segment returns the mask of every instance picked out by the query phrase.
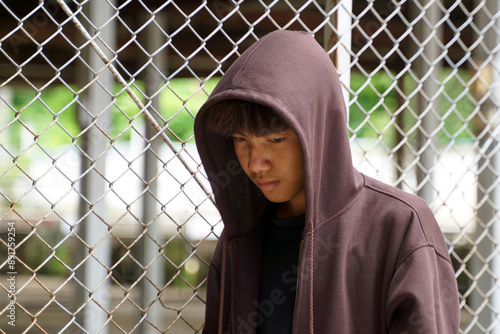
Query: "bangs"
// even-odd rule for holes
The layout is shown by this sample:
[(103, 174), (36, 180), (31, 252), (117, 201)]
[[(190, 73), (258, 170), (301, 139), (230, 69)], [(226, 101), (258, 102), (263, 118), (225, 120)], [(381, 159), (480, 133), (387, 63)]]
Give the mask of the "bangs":
[(236, 133), (253, 135), (259, 137), (284, 131), (290, 126), (280, 115), (270, 108), (256, 103), (235, 99), (221, 101), (208, 108), (203, 116), (205, 126), (211, 131), (226, 137), (229, 137)]

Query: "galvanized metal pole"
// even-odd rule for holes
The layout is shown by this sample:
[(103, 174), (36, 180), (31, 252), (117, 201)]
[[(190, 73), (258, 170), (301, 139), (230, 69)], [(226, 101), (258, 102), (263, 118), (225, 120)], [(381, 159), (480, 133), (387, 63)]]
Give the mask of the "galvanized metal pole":
[[(397, 127), (395, 132), (395, 138), (396, 146), (403, 142), (404, 136), (401, 130), (405, 128), (404, 113), (404, 106), (406, 102), (402, 94), (397, 93), (397, 102), (398, 112), (396, 116), (396, 123)], [(405, 161), (404, 163), (405, 153), (405, 145), (399, 147), (395, 153), (396, 157), (395, 173), (397, 182), (395, 186), (401, 189), (403, 189), (405, 183), (403, 177), (404, 179)], [(405, 92), (405, 80), (399, 79), (397, 83), (399, 91)]]
[[(162, 258), (157, 255), (162, 251), (159, 245), (163, 244), (164, 237), (161, 232), (160, 221), (156, 218), (159, 211), (159, 206), (157, 200), (157, 188), (158, 160), (155, 154), (159, 152), (162, 142), (156, 130), (149, 122), (145, 122), (146, 137), (150, 142), (150, 146), (144, 157), (145, 165), (144, 179), (147, 183), (146, 186), (148, 191), (143, 195), (143, 216), (142, 220), (147, 233), (142, 237), (140, 245), (140, 260), (144, 267), (147, 278), (143, 278), (141, 282), (141, 290), (142, 306), (146, 313), (142, 316), (148, 321), (142, 320), (139, 332), (145, 334), (159, 333), (149, 322), (161, 328), (162, 312), (161, 302), (157, 299), (161, 296), (161, 290), (165, 282), (165, 269)], [(165, 50), (152, 57), (157, 69), (152, 66), (146, 68), (143, 79), (145, 84), (146, 94), (150, 99), (152, 113), (160, 111), (159, 90), (163, 81), (162, 75), (159, 71), (166, 71), (167, 51)], [(166, 39), (156, 24), (163, 28), (167, 27), (165, 14), (158, 13), (155, 17), (155, 22), (150, 23), (146, 29), (146, 48), (151, 55), (161, 49)]]
[(417, 99), (420, 125), (417, 138), (419, 161), (417, 168), (417, 194), (425, 200), (430, 206), (435, 196), (435, 191), (433, 188), (433, 171), (436, 164), (436, 132), (439, 122), (438, 118), (440, 89), (439, 78), (442, 66), (439, 58), (442, 52), (439, 42), (442, 35), (442, 27), (438, 24), (442, 14), (437, 0), (421, 0), (419, 6), (413, 5), (415, 12), (413, 17), (423, 16), (417, 21), (415, 34), (420, 44), (418, 47), (422, 51), (416, 62), (417, 75), (421, 83)]
[(500, 180), (500, 129), (498, 125), (500, 121), (500, 53), (498, 48), (500, 41), (499, 29), (500, 25), (500, 5), (497, 0), (476, 1), (477, 12), (474, 22), (481, 33), (477, 38), (482, 40), (482, 44), (474, 49), (474, 61), (480, 68), (479, 73), (480, 79), (476, 81), (475, 91), (477, 99), (482, 101), (480, 106), (481, 113), (488, 123), (477, 128), (476, 132), (480, 139), (477, 188), (477, 227), (475, 233), (477, 244), (475, 255), (470, 261), (471, 274), (476, 278), (473, 282), (476, 286), (470, 297), (471, 308), (476, 312), (477, 319), (471, 333), (500, 333), (500, 276), (499, 250), (500, 238), (500, 190), (499, 184)]
[[(87, 72), (87, 82), (97, 79), (88, 87), (83, 109), (80, 116), (89, 126), (83, 137), (85, 151), (82, 157), (82, 173), (89, 171), (82, 180), (82, 203), (81, 208), (84, 219), (81, 223), (79, 234), (86, 245), (80, 257), (83, 261), (78, 276), (83, 286), (83, 295), (81, 300), (83, 305), (81, 323), (86, 332), (104, 334), (109, 331), (107, 326), (110, 295), (110, 273), (112, 248), (111, 243), (112, 239), (109, 235), (110, 228), (106, 219), (105, 194), (110, 185), (103, 177), (106, 173), (106, 164), (107, 152), (110, 142), (106, 135), (111, 124), (110, 111), (112, 104), (112, 96), (114, 77), (97, 54), (90, 49), (87, 61), (90, 71)], [(94, 32), (100, 36), (95, 41), (100, 44), (107, 43), (103, 50), (114, 49), (116, 33), (115, 20), (110, 19), (116, 11), (106, 2), (102, 3), (95, 1), (90, 1), (88, 11), (89, 20), (98, 29)]]
[(325, 8), (326, 12), (330, 14), (330, 20), (338, 32), (337, 34), (326, 26), (324, 30), (324, 48), (328, 51), (335, 47), (335, 55), (333, 58), (334, 63), (339, 74), (339, 78), (343, 88), (344, 101), (347, 109), (347, 119), (349, 123), (350, 82), (351, 72), (351, 52), (352, 30), (352, 0), (327, 0)]

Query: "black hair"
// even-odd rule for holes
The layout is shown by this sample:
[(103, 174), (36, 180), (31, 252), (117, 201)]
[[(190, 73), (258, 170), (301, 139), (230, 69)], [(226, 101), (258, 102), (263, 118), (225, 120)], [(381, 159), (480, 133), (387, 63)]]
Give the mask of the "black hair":
[(211, 131), (226, 137), (231, 137), (234, 133), (249, 134), (259, 137), (284, 131), (290, 127), (287, 121), (280, 115), (272, 109), (266, 106), (257, 103), (236, 99), (230, 99), (217, 102), (206, 110), (203, 116), (205, 126)]

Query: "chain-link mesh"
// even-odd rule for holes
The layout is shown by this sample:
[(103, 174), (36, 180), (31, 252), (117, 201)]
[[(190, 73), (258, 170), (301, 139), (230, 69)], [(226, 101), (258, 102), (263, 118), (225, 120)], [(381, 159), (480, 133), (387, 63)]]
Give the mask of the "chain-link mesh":
[(499, 331), (500, 286), (498, 217), (500, 212), (498, 134), (500, 83), (500, 14), (498, 0), (324, 1), (234, 1), (60, 0), (34, 1), (0, 0), (0, 296), (0, 333), (197, 333), (203, 328), (205, 286), (208, 263), (222, 226), (193, 141), (192, 127), (195, 114), (226, 69), (250, 44), (274, 29), (306, 30), (322, 43), (339, 70), (349, 106), (349, 126), (355, 166), (363, 172), (423, 197), (434, 211), (445, 236), (456, 272), (461, 298), (461, 333), (487, 333)]

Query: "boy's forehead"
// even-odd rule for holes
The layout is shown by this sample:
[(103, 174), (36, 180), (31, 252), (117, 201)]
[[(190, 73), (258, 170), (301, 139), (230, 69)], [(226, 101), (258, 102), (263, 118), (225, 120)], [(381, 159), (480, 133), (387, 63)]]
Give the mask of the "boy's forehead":
[(289, 127), (281, 131), (274, 131), (270, 129), (264, 129), (266, 128), (259, 130), (257, 134), (245, 128), (241, 128), (237, 131), (234, 133), (236, 134), (254, 137), (263, 137), (288, 134), (289, 135), (296, 135), (296, 134), (292, 127)]

